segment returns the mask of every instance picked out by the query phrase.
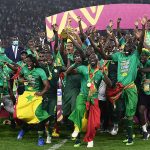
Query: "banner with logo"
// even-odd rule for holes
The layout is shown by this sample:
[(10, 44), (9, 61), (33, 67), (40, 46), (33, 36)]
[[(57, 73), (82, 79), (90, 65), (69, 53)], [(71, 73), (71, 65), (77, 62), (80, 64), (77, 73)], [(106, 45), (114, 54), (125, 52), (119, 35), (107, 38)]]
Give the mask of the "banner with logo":
[(121, 27), (123, 29), (133, 29), (135, 20), (141, 18), (145, 15), (147, 15), (150, 19), (150, 4), (113, 4), (109, 5), (102, 5), (94, 6), (83, 8), (72, 10), (64, 12), (47, 17), (46, 18), (46, 28), (47, 36), (50, 40), (53, 36), (53, 32), (51, 26), (52, 25), (56, 23), (58, 26), (58, 33), (60, 34), (63, 28), (64, 29), (65, 28), (67, 24), (67, 20), (70, 15), (72, 19), (71, 26), (79, 30), (78, 25), (78, 21), (77, 16), (80, 16), (82, 19), (82, 25), (84, 30), (87, 29), (88, 26), (94, 26), (99, 30), (105, 30), (107, 25), (108, 25), (110, 19), (112, 19), (114, 22), (114, 30), (116, 27), (117, 18), (122, 18)]

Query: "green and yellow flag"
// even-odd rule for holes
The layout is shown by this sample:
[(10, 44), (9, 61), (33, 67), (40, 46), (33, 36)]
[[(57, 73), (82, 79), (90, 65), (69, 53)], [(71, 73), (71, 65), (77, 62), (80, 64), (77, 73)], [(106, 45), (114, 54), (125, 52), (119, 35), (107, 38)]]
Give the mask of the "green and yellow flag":
[(23, 94), (18, 97), (18, 100), (15, 107), (14, 118), (16, 118), (20, 119), (29, 124), (36, 124), (48, 118), (49, 116), (49, 115), (46, 111), (42, 109), (42, 96), (35, 96), (35, 92), (25, 91)]
[(56, 66), (64, 66), (64, 63), (59, 50), (58, 51), (55, 57), (54, 64)]

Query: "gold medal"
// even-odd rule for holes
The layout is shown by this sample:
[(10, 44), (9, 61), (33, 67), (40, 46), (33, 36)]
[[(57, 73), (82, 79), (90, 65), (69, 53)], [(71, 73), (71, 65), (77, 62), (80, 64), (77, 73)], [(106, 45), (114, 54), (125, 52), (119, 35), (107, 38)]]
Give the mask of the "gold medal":
[(87, 83), (87, 87), (91, 87), (91, 83)]
[(52, 74), (48, 65), (47, 66), (49, 75), (48, 80), (51, 80), (52, 78)]
[(58, 72), (57, 69), (54, 69), (54, 72), (57, 73)]
[(149, 92), (150, 90), (150, 84), (148, 83), (144, 83), (144, 92)]
[(25, 87), (27, 84), (28, 86), (28, 82), (24, 82)]
[(51, 80), (52, 78), (52, 73), (50, 71), (49, 74), (48, 80)]
[(50, 76), (49, 75), (48, 80), (51, 80), (52, 78), (52, 76)]
[(150, 79), (145, 79), (143, 84), (143, 88), (144, 92), (149, 92), (150, 90)]

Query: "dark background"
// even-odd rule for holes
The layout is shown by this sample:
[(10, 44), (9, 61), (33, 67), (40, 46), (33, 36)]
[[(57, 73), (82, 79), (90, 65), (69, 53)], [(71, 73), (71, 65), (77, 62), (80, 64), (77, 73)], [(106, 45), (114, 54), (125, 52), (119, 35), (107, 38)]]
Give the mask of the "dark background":
[(45, 31), (45, 17), (58, 13), (65, 11), (74, 9), (79, 8), (97, 5), (104, 4), (125, 3), (150, 3), (150, 0), (0, 0), (0, 39), (7, 39), (11, 37), (12, 36), (17, 36), (24, 41), (26, 41), (29, 39), (38, 32), (42, 30)]

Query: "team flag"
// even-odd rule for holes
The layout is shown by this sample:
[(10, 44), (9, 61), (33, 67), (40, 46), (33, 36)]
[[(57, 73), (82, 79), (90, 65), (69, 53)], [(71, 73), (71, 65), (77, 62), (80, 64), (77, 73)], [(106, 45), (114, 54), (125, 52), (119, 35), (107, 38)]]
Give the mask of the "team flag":
[(22, 96), (21, 94), (20, 96), (19, 96), (15, 107), (14, 118), (20, 119), (29, 124), (36, 124), (48, 118), (49, 116), (49, 115), (46, 111), (42, 109), (42, 96), (35, 96), (35, 92), (25, 91)]
[(64, 66), (64, 63), (59, 50), (58, 51), (55, 57), (55, 63), (54, 61), (55, 66)]

